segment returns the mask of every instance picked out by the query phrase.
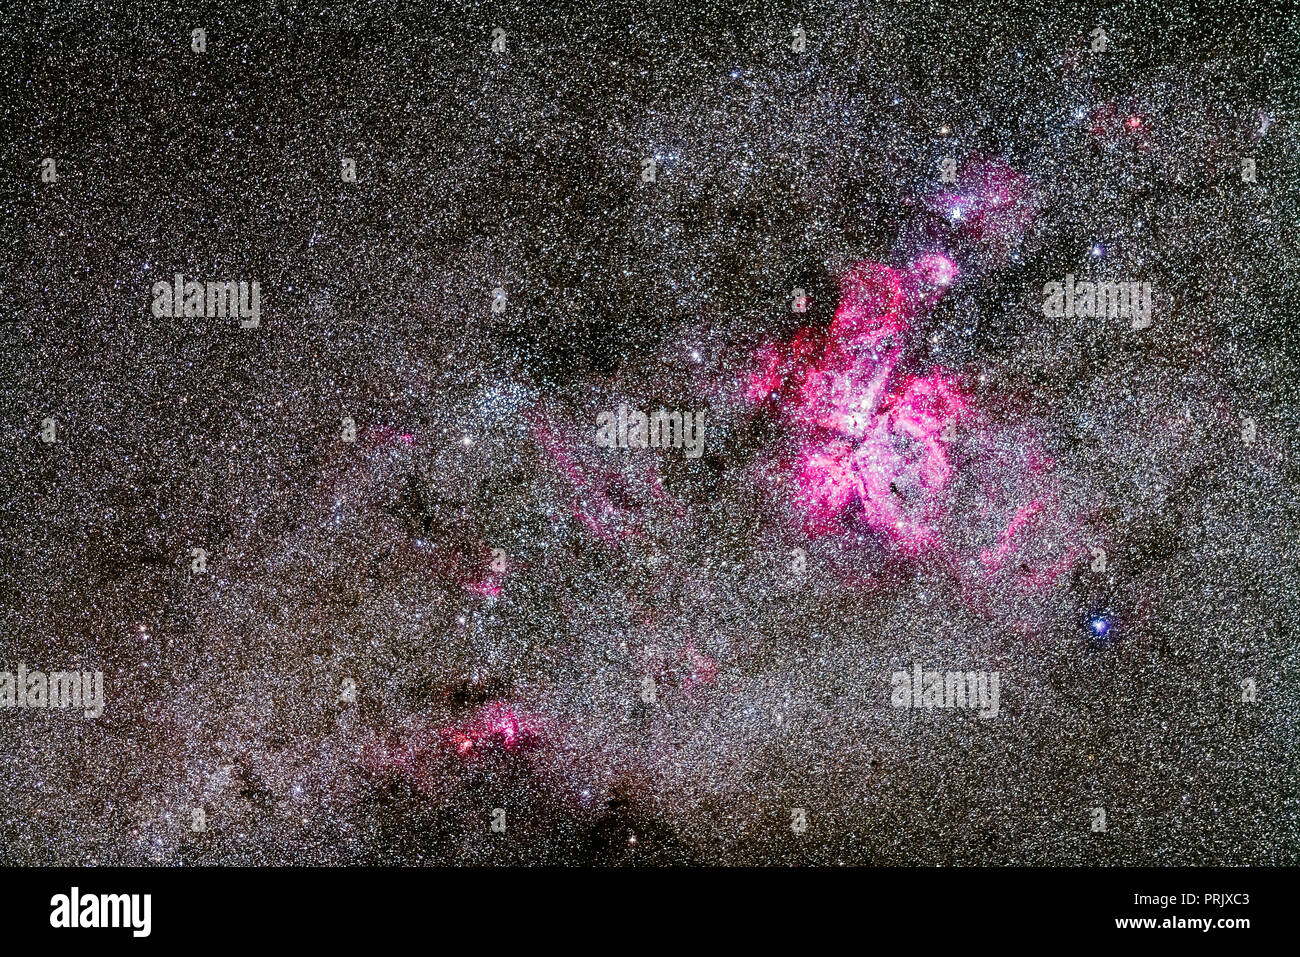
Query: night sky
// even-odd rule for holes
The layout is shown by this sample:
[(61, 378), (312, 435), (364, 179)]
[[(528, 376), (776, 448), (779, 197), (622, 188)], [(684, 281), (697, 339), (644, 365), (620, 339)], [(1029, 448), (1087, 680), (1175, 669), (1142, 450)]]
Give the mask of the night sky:
[[(6, 13), (0, 64), (0, 671), (102, 671), (105, 711), (0, 706), (0, 864), (1294, 864), (1299, 862), (1297, 604), (1300, 594), (1298, 95), (1300, 22), (1273, 4), (882, 4), (383, 4), (324, 14), (310, 3), (136, 6), (72, 1)], [(997, 710), (898, 706), (894, 674), (916, 669), (999, 676)], [(259, 325), (222, 315), (156, 315), (155, 283), (258, 282)], [(702, 414), (703, 448), (603, 448), (598, 415)], [(1047, 315), (1048, 284), (1117, 281), (1153, 290), (1150, 315)]]

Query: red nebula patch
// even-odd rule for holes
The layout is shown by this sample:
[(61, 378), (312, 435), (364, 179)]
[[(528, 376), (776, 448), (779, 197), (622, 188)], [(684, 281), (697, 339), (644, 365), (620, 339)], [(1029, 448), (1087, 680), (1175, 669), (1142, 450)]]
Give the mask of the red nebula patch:
[(903, 272), (878, 263), (860, 262), (843, 278), (841, 301), (825, 338), (802, 330), (788, 346), (768, 346), (760, 355), (761, 369), (751, 377), (747, 392), (752, 400), (775, 397), (781, 414), (804, 429), (807, 437), (798, 458), (798, 500), (806, 515), (806, 529), (812, 534), (829, 534), (843, 529), (845, 516), (853, 509), (868, 525), (907, 547), (933, 544), (942, 510), (935, 498), (950, 478), (945, 430), (964, 412), (965, 402), (954, 380), (939, 369), (922, 377), (898, 374), (904, 336), (916, 315), (959, 274), (956, 266), (944, 256), (927, 256)]
[[(858, 263), (842, 281), (842, 298), (829, 331), (801, 330), (791, 341), (762, 347), (746, 392), (751, 401), (765, 403), (791, 427), (796, 451), (786, 467), (794, 477), (792, 500), (807, 534), (816, 537), (869, 528), (904, 553), (931, 552), (974, 581), (1039, 589), (1053, 586), (1081, 555), (1076, 521), (1060, 509), (1048, 474), (1051, 464), (1028, 434), (1019, 439), (1011, 456), (998, 467), (995, 486), (969, 475), (961, 487), (980, 489), (974, 504), (952, 489), (959, 465), (953, 455), (960, 427), (969, 434), (962, 445), (968, 462), (972, 448), (988, 468), (993, 439), (987, 419), (977, 411), (954, 374), (938, 366), (922, 372), (904, 370), (905, 339), (918, 319), (956, 279), (959, 269), (946, 257), (931, 254), (901, 271), (878, 263)], [(994, 540), (974, 553), (952, 542), (968, 540), (971, 524), (981, 527), (998, 511), (999, 488), (1020, 490), (1027, 503), (1010, 502), (1006, 526), (986, 530)], [(974, 505), (977, 515), (955, 514)]]
[(539, 735), (539, 725), (532, 717), (521, 715), (506, 703), (497, 701), (483, 706), (471, 720), (465, 724), (440, 730), (439, 735), (452, 746), (458, 755), (465, 757), (491, 746), (497, 746), (508, 751), (535, 743)]

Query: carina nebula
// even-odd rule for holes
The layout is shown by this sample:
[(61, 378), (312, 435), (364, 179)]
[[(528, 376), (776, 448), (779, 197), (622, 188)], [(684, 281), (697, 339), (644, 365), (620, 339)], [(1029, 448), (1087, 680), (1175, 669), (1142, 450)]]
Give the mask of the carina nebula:
[(14, 129), (5, 157), (0, 399), (0, 855), (3, 864), (1258, 865), (1300, 863), (1297, 781), (1298, 420), (1296, 24), (1257, 4), (1227, 12), (1135, 3), (1096, 15), (1028, 2), (1013, 15), (980, 6), (718, 3), (602, 10), (440, 2), (321, 18), (296, 2), (120, 14), (73, 1), (23, 16), (0, 58)]
[[(1085, 535), (1075, 516), (1064, 517), (1055, 462), (1029, 426), (1013, 424), (1006, 435), (1017, 448), (1016, 454), (998, 457), (996, 432), (958, 377), (933, 363), (909, 373), (903, 361), (911, 330), (960, 273), (952, 261), (942, 255), (928, 255), (901, 270), (870, 262), (857, 263), (844, 278), (841, 301), (825, 334), (801, 328), (790, 344), (762, 349), (759, 370), (750, 378), (747, 399), (770, 401), (799, 437), (793, 490), (809, 536), (845, 534), (858, 527), (870, 537), (893, 546), (892, 561), (933, 560), (962, 575), (963, 555), (978, 554), (978, 567), (991, 576), (1007, 565), (1019, 572), (1019, 585), (1053, 587), (1079, 556)], [(985, 533), (981, 541), (961, 534), (976, 517)]]

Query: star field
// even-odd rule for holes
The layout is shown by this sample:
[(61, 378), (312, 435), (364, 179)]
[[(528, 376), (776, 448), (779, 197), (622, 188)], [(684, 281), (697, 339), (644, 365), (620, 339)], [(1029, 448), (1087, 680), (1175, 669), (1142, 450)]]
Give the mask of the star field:
[[(1296, 771), (1298, 570), (1296, 20), (1270, 5), (1170, 5), (745, 3), (570, 5), (401, 3), (326, 16), (297, 2), (128, 11), (82, 0), (17, 14), (4, 49), (0, 370), (0, 669), (103, 671), (105, 711), (0, 706), (0, 862), (7, 864), (1295, 864), (1300, 846)], [(600, 447), (596, 418), (619, 409), (703, 413), (703, 449)], [(914, 670), (999, 675), (997, 711), (897, 704), (892, 676)], [(233, 315), (158, 315), (155, 284), (257, 281), (262, 303), (255, 328)], [(1045, 288), (1068, 281), (1150, 284), (1151, 315), (1047, 315)]]

